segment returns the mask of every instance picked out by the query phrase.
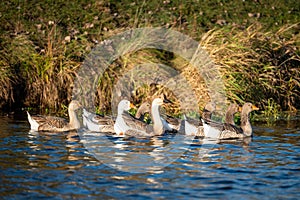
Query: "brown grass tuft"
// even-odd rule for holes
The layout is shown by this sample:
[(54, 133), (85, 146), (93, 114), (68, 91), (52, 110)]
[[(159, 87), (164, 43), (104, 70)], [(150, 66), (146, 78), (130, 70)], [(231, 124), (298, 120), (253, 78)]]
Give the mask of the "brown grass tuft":
[(270, 99), (274, 100), (276, 104), (280, 105), (282, 110), (294, 110), (299, 107), (300, 93), (300, 78), (299, 31), (299, 24), (281, 27), (277, 32), (265, 32), (260, 24), (255, 24), (243, 30), (237, 28), (213, 30), (206, 33), (202, 38), (201, 44), (209, 51), (215, 63), (219, 66), (224, 78), (227, 94), (230, 100), (242, 103), (246, 101), (251, 101), (264, 109), (268, 106)]

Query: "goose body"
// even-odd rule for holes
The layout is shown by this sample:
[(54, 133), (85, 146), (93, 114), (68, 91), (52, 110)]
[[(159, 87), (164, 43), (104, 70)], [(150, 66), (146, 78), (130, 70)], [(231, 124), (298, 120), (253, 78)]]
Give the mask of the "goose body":
[(88, 112), (86, 109), (83, 109), (83, 115), (82, 113), (83, 121), (83, 125), (89, 129), (87, 130), (98, 132), (114, 132), (114, 124), (115, 120), (113, 117), (109, 116), (96, 115), (96, 114)]
[(220, 139), (242, 138), (252, 136), (252, 127), (250, 123), (249, 116), (250, 112), (255, 111), (253, 110), (258, 110), (258, 108), (250, 103), (245, 103), (242, 108), (241, 111), (241, 126), (239, 127), (236, 126), (228, 123), (222, 123), (216, 122), (209, 120), (203, 120), (205, 136), (208, 137)]
[(181, 126), (181, 122), (182, 120), (172, 117), (168, 115), (163, 116), (165, 117), (161, 117), (162, 122), (164, 127), (166, 131), (171, 132), (178, 132), (180, 130)]
[[(204, 137), (204, 129), (203, 124), (201, 120), (187, 118), (186, 115), (184, 121), (185, 133), (186, 135), (190, 135)], [(207, 103), (204, 108), (202, 114), (202, 118), (205, 119), (211, 119), (212, 113), (216, 110), (216, 106), (215, 103), (211, 102), (209, 103)]]
[(199, 120), (194, 119), (190, 118), (187, 118), (185, 115), (184, 118), (184, 123), (185, 133), (186, 135), (197, 136), (204, 136), (203, 127), (202, 122)]
[(38, 131), (62, 132), (66, 131), (75, 130), (76, 130), (80, 128), (80, 123), (75, 112), (75, 111), (81, 107), (78, 101), (74, 100), (69, 104), (68, 111), (69, 117), (69, 121), (63, 118), (51, 116), (47, 116), (39, 115), (31, 116), (27, 111), (28, 120), (30, 124), (31, 130)]
[[(101, 132), (107, 132), (114, 133), (115, 131), (114, 126), (116, 119), (115, 117), (109, 116), (98, 115), (93, 113), (88, 112), (87, 110), (83, 109), (83, 122), (84, 126), (88, 128), (90, 131)], [(144, 120), (144, 117), (145, 113), (150, 112), (150, 104), (147, 102), (146, 102), (142, 104), (141, 105), (137, 111), (136, 116), (139, 120)], [(133, 107), (132, 103), (130, 107)], [(126, 108), (124, 111), (127, 110)]]
[(164, 134), (165, 129), (164, 128), (159, 112), (159, 108), (163, 103), (163, 99), (159, 98), (157, 98), (153, 100), (151, 107), (151, 112), (153, 123), (153, 125), (151, 125), (136, 119), (133, 117), (124, 113), (122, 115), (122, 123), (124, 123), (121, 131), (124, 135), (143, 136), (149, 136), (160, 135)]
[(123, 118), (123, 114), (131, 108), (134, 107), (128, 100), (121, 100), (118, 105), (117, 116), (116, 120), (114, 124), (114, 131), (117, 135), (124, 136), (124, 134), (129, 128), (125, 122)]

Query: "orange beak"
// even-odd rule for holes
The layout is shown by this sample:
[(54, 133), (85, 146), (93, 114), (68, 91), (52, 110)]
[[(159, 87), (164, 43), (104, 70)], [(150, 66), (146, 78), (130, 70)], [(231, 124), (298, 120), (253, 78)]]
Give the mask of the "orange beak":
[(242, 111), (242, 107), (240, 106), (239, 105), (238, 111), (241, 112)]
[(254, 105), (252, 105), (252, 110), (259, 110), (259, 108)]
[(130, 103), (130, 108), (136, 108), (133, 103)]

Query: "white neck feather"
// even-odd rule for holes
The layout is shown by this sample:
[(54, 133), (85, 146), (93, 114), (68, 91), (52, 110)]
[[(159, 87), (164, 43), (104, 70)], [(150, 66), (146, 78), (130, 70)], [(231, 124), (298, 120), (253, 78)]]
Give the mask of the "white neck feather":
[(164, 132), (163, 124), (161, 119), (160, 116), (159, 109), (159, 105), (155, 104), (152, 104), (152, 110), (153, 126), (153, 130), (155, 134), (163, 134)]

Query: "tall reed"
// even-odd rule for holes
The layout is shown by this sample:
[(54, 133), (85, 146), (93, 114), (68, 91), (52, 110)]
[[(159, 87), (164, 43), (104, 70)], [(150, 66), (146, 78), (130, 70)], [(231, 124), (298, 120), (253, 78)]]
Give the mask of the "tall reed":
[(258, 105), (263, 109), (267, 109), (271, 98), (275, 104), (280, 106), (279, 110), (294, 110), (299, 109), (300, 92), (300, 64), (299, 43), (300, 35), (298, 31), (299, 24), (290, 25), (283, 26), (275, 32), (265, 32), (260, 24), (255, 24), (245, 29), (241, 29), (234, 27), (230, 28), (214, 29), (203, 35), (201, 43), (210, 53), (216, 64), (218, 64), (223, 75), (225, 85), (228, 97), (233, 101), (243, 103), (246, 101), (251, 101)]
[(72, 58), (73, 55), (67, 53), (67, 43), (63, 38), (62, 39), (58, 29), (54, 23), (52, 26), (46, 28), (45, 35), (45, 42), (38, 45), (31, 41), (27, 35), (21, 34), (15, 37), (11, 43), (10, 48), (11, 53), (14, 60), (14, 65), (18, 67), (17, 81), (25, 85), (22, 87), (24, 97), (23, 102), (25, 106), (34, 107), (38, 106), (39, 109), (43, 112), (49, 109), (57, 110), (61, 109), (63, 105), (67, 105), (71, 99), (72, 91), (72, 86), (76, 73), (77, 68), (80, 66), (80, 63)]
[(0, 86), (1, 90), (0, 95), (0, 108), (3, 107), (7, 109), (11, 106), (14, 101), (13, 89), (14, 83), (14, 75), (8, 62), (1, 56), (2, 54), (0, 56)]

